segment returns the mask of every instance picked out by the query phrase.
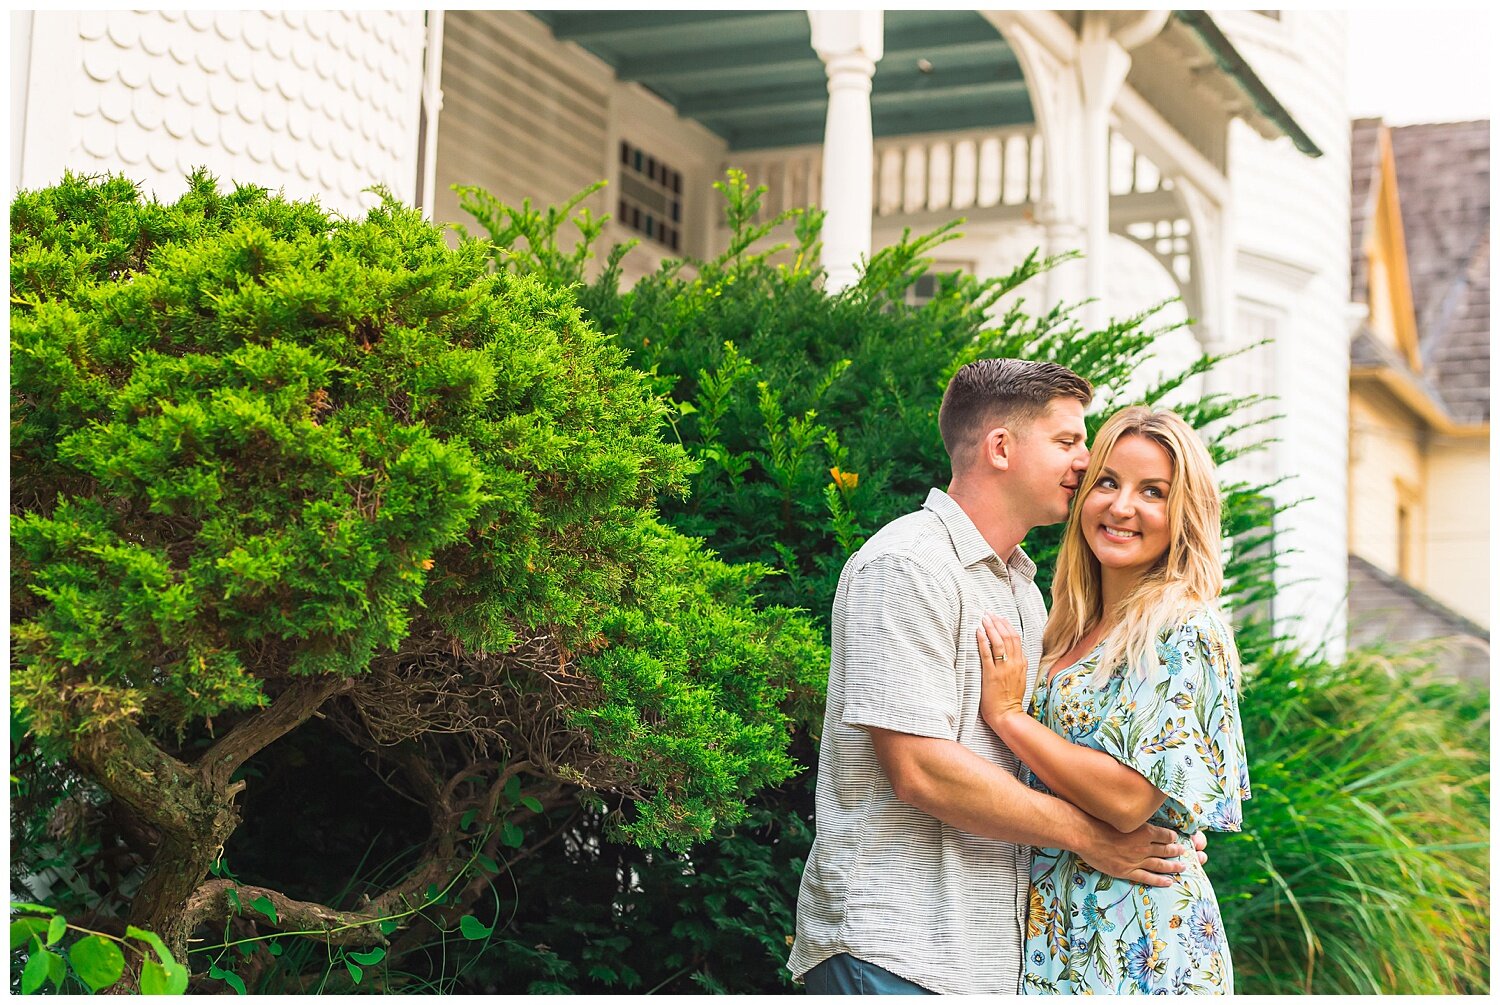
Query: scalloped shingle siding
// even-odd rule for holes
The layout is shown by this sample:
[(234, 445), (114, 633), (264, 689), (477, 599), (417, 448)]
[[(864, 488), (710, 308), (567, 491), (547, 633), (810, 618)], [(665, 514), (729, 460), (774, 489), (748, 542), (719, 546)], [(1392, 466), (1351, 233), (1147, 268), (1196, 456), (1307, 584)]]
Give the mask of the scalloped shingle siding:
[(425, 36), (421, 12), (87, 11), (75, 14), (78, 40), (67, 167), (83, 171), (119, 170), (165, 198), (183, 190), (182, 175), (202, 164), (225, 182), (246, 182), (285, 189), (289, 196), (317, 196), (327, 207), (354, 213), (376, 201), (364, 188), (383, 183), (404, 201), (414, 199), (418, 117)]

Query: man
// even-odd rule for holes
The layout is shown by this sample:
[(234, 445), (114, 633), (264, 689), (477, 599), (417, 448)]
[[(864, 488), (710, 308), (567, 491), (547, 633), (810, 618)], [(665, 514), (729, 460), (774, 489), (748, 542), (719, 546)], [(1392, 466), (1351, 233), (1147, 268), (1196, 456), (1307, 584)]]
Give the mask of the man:
[(1169, 886), (1189, 848), (1172, 831), (1148, 825), (1126, 835), (1065, 802), (1025, 786), (1016, 757), (979, 718), (980, 664), (975, 632), (985, 611), (1000, 614), (1018, 628), (1033, 675), (1039, 663), (1046, 611), (1021, 541), (1031, 528), (1064, 520), (1088, 460), (1084, 412), (1094, 393), (1089, 382), (1057, 364), (986, 358), (961, 367), (946, 389), (938, 422), (953, 474), (947, 493), (932, 489), (922, 509), (884, 526), (845, 564), (832, 613), (832, 658), (816, 788), (816, 837), (802, 877), (790, 969), (814, 993), (1020, 993), (1032, 846), (1069, 849), (1108, 874), (1156, 886)]

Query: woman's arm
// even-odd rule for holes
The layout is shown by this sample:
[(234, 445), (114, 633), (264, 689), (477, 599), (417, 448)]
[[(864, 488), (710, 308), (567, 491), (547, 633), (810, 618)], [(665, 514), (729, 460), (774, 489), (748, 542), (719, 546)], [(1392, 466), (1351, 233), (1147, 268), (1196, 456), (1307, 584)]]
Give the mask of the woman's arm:
[(981, 717), (1026, 765), (1055, 793), (1080, 809), (1126, 833), (1148, 821), (1167, 796), (1136, 771), (1105, 752), (1073, 744), (1027, 714), (1022, 706), (1027, 677), (1027, 664), (1019, 635), (1005, 619), (987, 613), (977, 634), (983, 672), (980, 707)]
[(1121, 831), (1131, 831), (1148, 821), (1165, 800), (1165, 795), (1136, 771), (1104, 752), (1073, 744), (1023, 712), (1008, 711), (990, 725), (1020, 759), (1056, 794)]

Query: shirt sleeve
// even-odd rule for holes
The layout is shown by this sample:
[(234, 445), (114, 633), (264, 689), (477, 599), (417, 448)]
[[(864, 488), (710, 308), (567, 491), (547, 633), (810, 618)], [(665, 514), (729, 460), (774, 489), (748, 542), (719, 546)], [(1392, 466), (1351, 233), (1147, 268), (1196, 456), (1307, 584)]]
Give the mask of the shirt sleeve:
[(855, 573), (846, 600), (846, 621), (836, 640), (845, 646), (845, 702), (841, 721), (850, 726), (875, 727), (916, 735), (957, 740), (960, 722), (956, 637), (959, 614), (959, 596), (932, 573), (910, 559), (887, 555), (875, 559)]
[(1240, 831), (1242, 818), (1241, 801), (1250, 797), (1237, 692), (1228, 654), (1229, 630), (1217, 616), (1203, 611), (1162, 636), (1157, 643), (1157, 666), (1143, 676), (1128, 668), (1116, 708), (1107, 715), (1097, 735), (1102, 749), (1137, 771), (1168, 796), (1160, 812), (1170, 826), (1189, 834), (1201, 830)]

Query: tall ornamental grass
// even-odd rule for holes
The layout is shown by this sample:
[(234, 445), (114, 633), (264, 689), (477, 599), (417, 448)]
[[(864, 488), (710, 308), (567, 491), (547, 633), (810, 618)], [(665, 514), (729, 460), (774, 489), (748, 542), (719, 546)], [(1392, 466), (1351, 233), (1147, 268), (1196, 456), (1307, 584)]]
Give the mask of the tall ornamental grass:
[(1341, 664), (1307, 656), (1253, 633), (1242, 639), (1248, 666), (1244, 721), (1254, 799), (1246, 808), (1244, 833), (1214, 838), (1210, 872), (1224, 908), (1227, 937), (1235, 958), (1238, 990), (1245, 993), (1414, 994), (1485, 993), (1489, 985), (1489, 692), (1433, 674), (1440, 653), (1367, 649), (1351, 652)]

